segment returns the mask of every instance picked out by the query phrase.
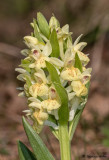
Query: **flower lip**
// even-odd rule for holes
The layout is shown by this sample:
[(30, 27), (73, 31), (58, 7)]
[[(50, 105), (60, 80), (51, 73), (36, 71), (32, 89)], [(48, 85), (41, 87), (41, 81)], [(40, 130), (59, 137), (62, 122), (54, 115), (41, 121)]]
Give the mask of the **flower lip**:
[(56, 92), (55, 89), (52, 88), (51, 90), (54, 94)]
[(38, 52), (39, 51), (35, 50), (34, 49), (33, 54), (37, 54)]

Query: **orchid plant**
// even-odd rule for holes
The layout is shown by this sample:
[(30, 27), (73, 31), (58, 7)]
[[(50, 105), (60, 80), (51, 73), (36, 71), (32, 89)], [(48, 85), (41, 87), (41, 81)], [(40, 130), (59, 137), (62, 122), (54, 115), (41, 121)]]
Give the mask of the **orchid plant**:
[(48, 25), (48, 23), (43, 15), (39, 12), (37, 15), (37, 20), (33, 18), (33, 22), (31, 24), (33, 31), (30, 35), (24, 37), (24, 41), (28, 48), (21, 51), (21, 53), (27, 58), (24, 58), (19, 66), (20, 68), (15, 69), (20, 73), (17, 78), (24, 82), (24, 87), (19, 87), (20, 92), (18, 96), (23, 96), (27, 98), (28, 108), (29, 109), (22, 111), (25, 112), (28, 119), (32, 120), (31, 126), (23, 116), (23, 125), (33, 150), (33, 154), (20, 140), (18, 143), (19, 156), (21, 160), (55, 160), (51, 154), (46, 147), (39, 136), (39, 134), (42, 130), (45, 125), (50, 127), (51, 130), (55, 137), (59, 140), (61, 156), (61, 160), (71, 160), (71, 146), (70, 144), (74, 134), (77, 125), (84, 108), (87, 101), (88, 95), (89, 84), (91, 76), (91, 68), (85, 68), (89, 61), (88, 55), (85, 55), (82, 51), (87, 44), (86, 42), (79, 42), (82, 35), (77, 38), (73, 44), (72, 39), (72, 32), (69, 32), (69, 25), (67, 24), (61, 28), (59, 22), (53, 14), (50, 20)]

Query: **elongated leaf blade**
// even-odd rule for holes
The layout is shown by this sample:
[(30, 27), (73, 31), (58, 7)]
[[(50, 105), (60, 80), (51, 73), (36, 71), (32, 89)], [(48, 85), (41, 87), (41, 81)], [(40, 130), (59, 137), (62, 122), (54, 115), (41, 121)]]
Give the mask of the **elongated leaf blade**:
[(77, 53), (75, 55), (75, 65), (74, 63), (75, 68), (78, 68), (82, 73), (82, 64)]
[(68, 102), (68, 96), (66, 91), (63, 86), (60, 85), (60, 84), (53, 82), (55, 83), (53, 83), (60, 98), (61, 102), (61, 106), (58, 113), (59, 113), (59, 120), (61, 124), (64, 124), (68, 122), (69, 117)]
[(59, 76), (56, 69), (51, 63), (47, 62), (46, 61), (46, 65), (51, 77), (52, 82), (55, 82), (61, 84)]
[(28, 138), (34, 152), (35, 156), (37, 159), (38, 160), (54, 160), (53, 156), (51, 154), (48, 150), (44, 143), (42, 141), (38, 134), (37, 134), (29, 124), (23, 116), (23, 125)]
[(50, 32), (49, 28), (48, 23), (42, 13), (38, 12), (37, 16), (37, 20), (38, 22), (39, 28), (43, 35), (47, 37), (49, 39)]
[(43, 41), (38, 31), (36, 21), (37, 20), (33, 19), (34, 27), (34, 35), (40, 42), (44, 42)]
[(60, 122), (64, 123), (63, 124), (68, 122), (69, 113), (68, 108), (68, 96), (66, 91), (62, 85), (61, 84), (59, 76), (57, 72), (57, 71), (53, 65), (48, 62), (46, 62), (46, 65), (51, 77), (51, 79), (59, 96), (61, 101), (61, 106), (59, 110), (59, 118)]
[(53, 29), (53, 30), (50, 37), (50, 42), (52, 47), (52, 51), (51, 56), (53, 57), (57, 57), (58, 58), (60, 54), (59, 45), (57, 37), (57, 34), (55, 29)]
[(18, 141), (18, 148), (19, 156), (20, 160), (37, 160), (32, 152), (20, 141)]

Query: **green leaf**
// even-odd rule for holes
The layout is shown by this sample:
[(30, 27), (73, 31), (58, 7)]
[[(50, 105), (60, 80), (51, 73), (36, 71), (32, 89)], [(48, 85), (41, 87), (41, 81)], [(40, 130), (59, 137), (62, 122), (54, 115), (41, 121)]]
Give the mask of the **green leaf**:
[(74, 67), (77, 68), (82, 72), (82, 64), (77, 53), (75, 55), (75, 62)]
[(32, 63), (28, 60), (24, 59), (25, 60), (21, 60), (21, 65), (18, 65), (22, 67), (26, 70), (26, 71), (31, 72), (31, 68), (30, 70), (29, 65)]
[(18, 141), (18, 148), (19, 156), (20, 160), (37, 160), (32, 152), (20, 141)]
[(26, 59), (22, 59), (24, 60), (21, 60), (21, 64), (30, 64), (30, 61)]
[(27, 86), (30, 87), (32, 85), (30, 77), (27, 75), (25, 75)]
[(57, 57), (58, 58), (60, 54), (59, 45), (57, 37), (57, 34), (55, 29), (53, 29), (53, 30), (50, 37), (50, 42), (52, 47), (52, 51), (51, 56), (53, 57)]
[(68, 127), (69, 112), (68, 107), (68, 97), (67, 93), (65, 89), (61, 84), (59, 76), (57, 72), (57, 71), (53, 65), (48, 62), (46, 62), (46, 65), (51, 77), (51, 79), (54, 85), (59, 97), (60, 97), (61, 103), (61, 105), (58, 112), (59, 116), (59, 133), (58, 135), (60, 144), (61, 156), (63, 160), (71, 159), (70, 156), (69, 146), (70, 146), (69, 142)]
[(46, 65), (51, 77), (51, 79), (59, 96), (61, 101), (61, 106), (58, 113), (59, 113), (59, 118), (61, 123), (62, 122), (63, 124), (68, 122), (69, 113), (68, 108), (68, 96), (66, 91), (62, 85), (61, 84), (59, 76), (57, 72), (57, 71), (53, 65), (48, 62), (46, 62)]
[(70, 34), (69, 38), (72, 44), (72, 36)]
[(38, 12), (37, 15), (37, 19), (40, 31), (41, 31), (43, 35), (47, 37), (49, 39), (50, 32), (48, 23), (42, 13)]
[(61, 84), (59, 76), (55, 67), (50, 63), (46, 61), (46, 65), (48, 70), (51, 77), (52, 82), (55, 82)]
[(38, 160), (54, 160), (53, 156), (51, 154), (48, 150), (44, 143), (42, 141), (38, 134), (37, 134), (29, 124), (23, 116), (23, 120), (22, 118), (23, 122), (23, 125), (28, 138), (34, 152), (35, 156), (37, 159)]
[(43, 41), (38, 31), (36, 21), (37, 20), (33, 19), (34, 27), (34, 35), (40, 42), (44, 42)]
[(61, 102), (61, 106), (58, 113), (59, 115), (59, 120), (61, 123), (62, 124), (67, 123), (69, 118), (68, 102), (68, 96), (66, 91), (64, 87), (59, 84), (54, 82), (55, 83), (53, 83), (60, 98)]
[(85, 85), (88, 90), (88, 94), (86, 96), (87, 100), (88, 98), (90, 86), (90, 80), (89, 83), (88, 81), (86, 85)]
[(86, 85), (86, 87), (89, 91), (90, 83), (91, 82), (87, 82)]

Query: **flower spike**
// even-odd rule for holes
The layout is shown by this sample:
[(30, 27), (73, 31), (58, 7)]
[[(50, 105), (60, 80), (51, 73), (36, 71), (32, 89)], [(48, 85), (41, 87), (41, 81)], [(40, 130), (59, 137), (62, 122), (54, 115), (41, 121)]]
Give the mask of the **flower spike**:
[[(65, 113), (62, 108), (64, 105), (63, 100), (60, 89), (67, 100), (65, 103), (66, 105), (66, 110), (68, 113), (68, 115), (62, 115), (62, 117), (66, 117), (66, 123), (72, 122), (78, 110), (81, 110), (87, 101), (88, 90), (87, 85), (89, 83), (91, 76), (91, 68), (86, 68), (87, 63), (88, 65), (89, 60), (88, 56), (84, 54), (82, 50), (88, 44), (85, 42), (79, 42), (82, 34), (76, 39), (74, 43), (72, 43), (72, 32), (69, 32), (69, 25), (67, 24), (61, 28), (59, 23), (55, 16), (53, 15), (48, 23), (43, 15), (39, 12), (37, 15), (37, 20), (33, 18), (33, 23), (31, 23), (33, 30), (33, 34), (24, 37), (24, 41), (28, 48), (21, 51), (21, 54), (27, 57), (21, 61), (20, 68), (15, 69), (20, 73), (17, 78), (23, 82), (24, 86), (19, 96), (26, 96), (28, 100), (28, 111), (27, 109), (24, 111), (29, 119), (31, 119), (33, 123), (33, 127), (39, 134), (44, 125), (49, 125), (54, 130), (52, 131), (57, 133), (59, 129), (60, 121), (61, 114)], [(63, 113), (60, 112), (62, 109)]]

